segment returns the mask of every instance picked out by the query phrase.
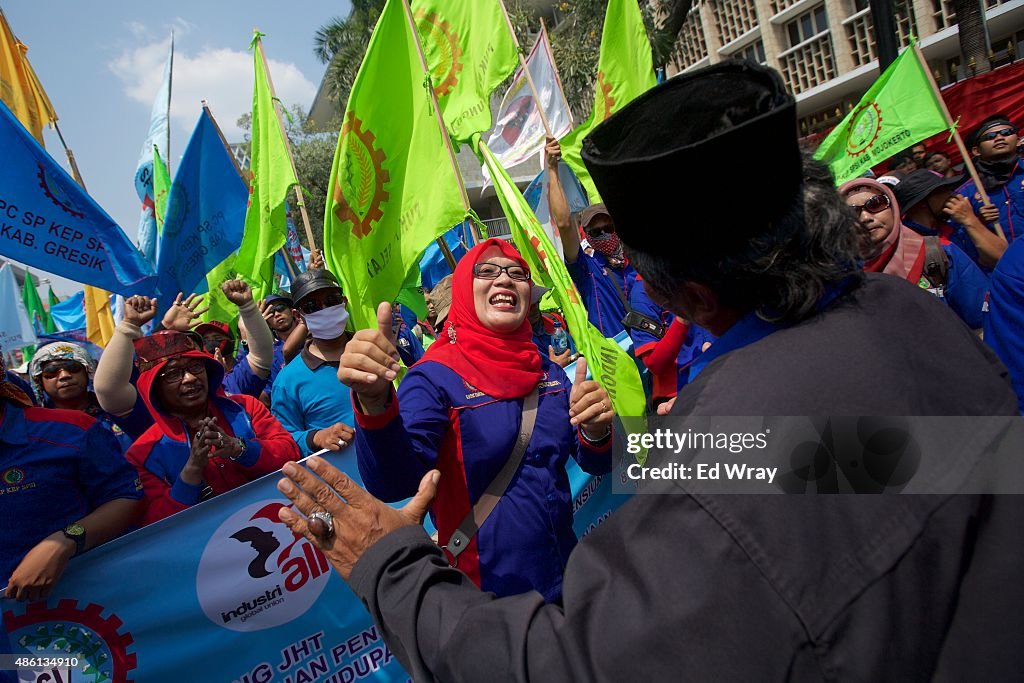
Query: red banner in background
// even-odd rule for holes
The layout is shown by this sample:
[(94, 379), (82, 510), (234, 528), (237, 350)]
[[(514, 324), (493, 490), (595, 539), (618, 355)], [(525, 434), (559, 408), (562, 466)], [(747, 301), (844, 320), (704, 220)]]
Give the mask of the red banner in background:
[[(1019, 129), (1024, 123), (1024, 61), (1019, 61), (961, 81), (942, 89), (942, 96), (954, 121), (960, 116), (958, 127), (965, 144), (969, 146), (968, 134), (988, 116), (998, 113), (1005, 114)], [(963, 161), (954, 141), (949, 139), (949, 133), (942, 133), (924, 141), (929, 152), (937, 151), (947, 154), (955, 166)]]

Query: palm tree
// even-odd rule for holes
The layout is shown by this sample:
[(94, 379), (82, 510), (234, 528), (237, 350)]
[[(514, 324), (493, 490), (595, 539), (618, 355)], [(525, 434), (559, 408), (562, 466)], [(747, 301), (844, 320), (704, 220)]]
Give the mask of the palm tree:
[(385, 0), (352, 0), (352, 9), (347, 18), (335, 18), (318, 29), (314, 37), (314, 54), (323, 62), (329, 64), (325, 79), (331, 94), (342, 106), (346, 102), (374, 28), (385, 4)]

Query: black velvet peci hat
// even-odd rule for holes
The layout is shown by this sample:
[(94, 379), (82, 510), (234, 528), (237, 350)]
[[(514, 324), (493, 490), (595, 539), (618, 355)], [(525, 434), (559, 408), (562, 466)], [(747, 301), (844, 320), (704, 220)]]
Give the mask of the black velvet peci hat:
[(616, 225), (619, 236), (630, 247), (653, 254), (667, 248), (685, 250), (689, 258), (708, 258), (732, 253), (801, 203), (802, 165), (797, 138), (795, 102), (776, 71), (746, 61), (732, 60), (680, 75), (642, 94), (593, 130), (583, 141), (582, 157)]

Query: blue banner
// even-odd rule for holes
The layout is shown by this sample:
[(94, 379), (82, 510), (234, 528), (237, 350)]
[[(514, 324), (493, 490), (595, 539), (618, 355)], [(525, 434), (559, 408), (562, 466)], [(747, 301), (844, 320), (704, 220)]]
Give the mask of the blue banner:
[(83, 330), (87, 327), (83, 290), (79, 290), (72, 296), (50, 307), (50, 315), (56, 326), (58, 331)]
[(159, 247), (158, 286), (161, 311), (165, 311), (178, 293), (204, 292), (207, 288), (206, 274), (240, 247), (249, 192), (220, 136), (212, 119), (204, 109), (193, 132), (177, 170), (168, 197), (168, 204)]
[(0, 164), (0, 254), (45, 271), (58, 274), (71, 280), (129, 296), (136, 294), (153, 295), (156, 281), (152, 268), (116, 223), (54, 160), (21, 124), (4, 104), (0, 103), (0, 147), (3, 151), (3, 160)]
[[(156, 683), (190, 680), (205, 683), (393, 682), (410, 680), (386, 646), (366, 611), (315, 546), (296, 536), (278, 518), (279, 509), (290, 504), (275, 488), (280, 475), (273, 474), (74, 558), (49, 600), (28, 604), (0, 599), (0, 611), (14, 654), (77, 656), (80, 660), (72, 679), (98, 682), (135, 680)], [(611, 494), (611, 479), (594, 480), (571, 461), (569, 469), (578, 533), (584, 533), (605, 519), (627, 497)], [(328, 460), (359, 481), (354, 452), (327, 456)]]

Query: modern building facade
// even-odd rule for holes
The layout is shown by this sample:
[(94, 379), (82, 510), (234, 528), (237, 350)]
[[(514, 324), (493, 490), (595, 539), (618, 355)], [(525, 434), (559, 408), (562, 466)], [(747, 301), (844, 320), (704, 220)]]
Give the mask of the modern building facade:
[[(697, 0), (680, 32), (669, 76), (734, 57), (751, 59), (778, 69), (797, 99), (800, 134), (807, 135), (830, 129), (851, 109), (879, 74), (869, 0)], [(955, 11), (950, 0), (893, 0), (897, 32), (901, 47), (909, 45), (911, 35), (916, 36), (940, 86), (957, 81), (960, 58)], [(1024, 0), (985, 0), (993, 66), (1007, 63), (1021, 56), (1024, 45)]]

